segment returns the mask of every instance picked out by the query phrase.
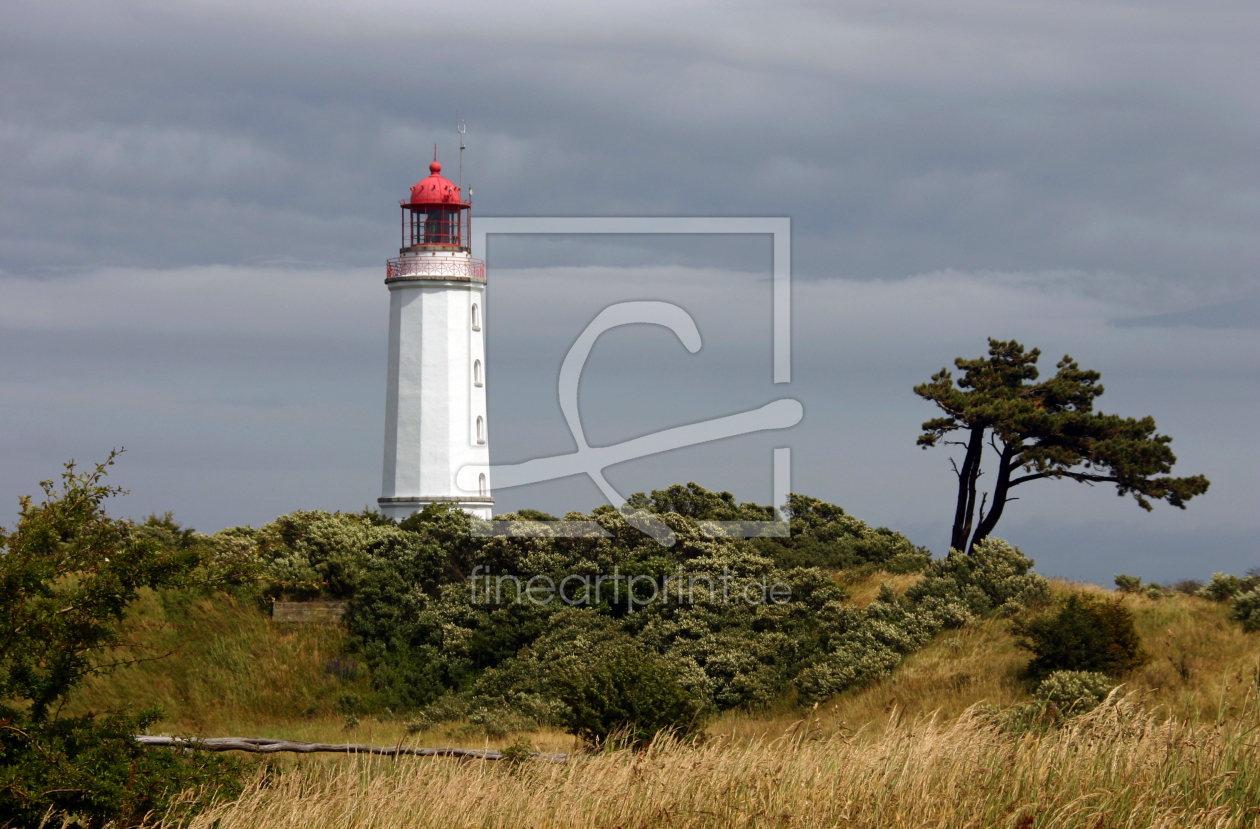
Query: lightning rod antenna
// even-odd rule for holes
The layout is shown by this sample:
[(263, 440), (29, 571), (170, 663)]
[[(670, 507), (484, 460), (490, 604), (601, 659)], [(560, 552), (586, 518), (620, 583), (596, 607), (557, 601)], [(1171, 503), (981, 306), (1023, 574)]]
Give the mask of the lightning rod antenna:
[(464, 137), (466, 130), (466, 121), (461, 120), (457, 126), (457, 131), (460, 135), (459, 158), (459, 190), (461, 194), (461, 198), (463, 197), (462, 182), (462, 158), (465, 147)]

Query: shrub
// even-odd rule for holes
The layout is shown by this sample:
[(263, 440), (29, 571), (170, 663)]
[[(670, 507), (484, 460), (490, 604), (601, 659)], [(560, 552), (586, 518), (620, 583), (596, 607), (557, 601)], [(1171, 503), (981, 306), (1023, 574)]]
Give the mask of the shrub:
[(1024, 673), (1028, 679), (1040, 680), (1057, 671), (1078, 671), (1101, 672), (1115, 678), (1145, 663), (1148, 658), (1141, 646), (1131, 613), (1118, 601), (1104, 601), (1092, 599), (1082, 594), (1070, 594), (1056, 609), (1032, 618), (1016, 620), (1011, 627), (1012, 633), (1019, 637), (1017, 646), (1034, 654)]
[(875, 567), (892, 572), (918, 572), (928, 565), (931, 556), (926, 549), (914, 545), (903, 535), (886, 528), (871, 528), (865, 522), (846, 514), (842, 508), (808, 496), (791, 493), (784, 510), (790, 521), (790, 536), (785, 539), (760, 538), (757, 544), (781, 566), (840, 568)]
[(353, 693), (344, 693), (338, 698), (337, 707), (338, 711), (348, 716), (355, 716), (365, 713), (366, 709), (364, 701), (360, 695)]
[[(783, 509), (784, 517), (790, 521), (790, 535), (786, 538), (759, 538), (752, 545), (763, 555), (785, 568), (802, 567), (850, 568), (868, 565), (895, 572), (918, 572), (931, 560), (925, 548), (916, 547), (902, 535), (886, 528), (871, 528), (839, 507), (808, 496), (791, 493)], [(647, 493), (636, 493), (627, 498), (627, 506), (661, 515), (674, 514), (698, 521), (775, 521), (777, 512), (773, 507), (748, 502), (738, 503), (730, 492), (712, 492), (693, 482)]]
[(477, 707), (469, 712), (467, 716), (468, 721), (477, 731), (497, 740), (511, 733), (536, 730), (539, 726), (538, 722), (518, 711), (506, 708), (493, 708)]
[(1249, 632), (1260, 630), (1260, 590), (1253, 589), (1235, 596), (1234, 598), (1232, 614), (1235, 619), (1241, 622), (1244, 629)]
[[(30, 829), (49, 826), (94, 827), (112, 821), (115, 827), (137, 827), (165, 814), (173, 801), (184, 790), (199, 788), (204, 792), (203, 805), (239, 790), (241, 771), (239, 762), (222, 755), (144, 747), (134, 740), (159, 718), (160, 710), (152, 709), (132, 713), (119, 711), (99, 716), (65, 717), (37, 724), (11, 719), (0, 743), (0, 826)], [(47, 814), (55, 820), (45, 822)]]
[(1242, 623), (1244, 630), (1251, 632), (1260, 630), (1260, 572), (1254, 569), (1242, 578), (1223, 573), (1215, 573), (1210, 583), (1197, 591), (1194, 595), (1219, 602), (1232, 601), (1231, 617)]
[(161, 712), (116, 710), (102, 715), (62, 716), (67, 697), (88, 677), (127, 663), (129, 642), (121, 626), (127, 608), (141, 589), (186, 584), (203, 562), (198, 552), (167, 518), (157, 519), (140, 533), (129, 523), (110, 519), (101, 507), (104, 500), (120, 491), (101, 482), (111, 459), (85, 474), (76, 474), (73, 463), (67, 464), (60, 493), (49, 480), (42, 483), (46, 500), (36, 507), (28, 496), (21, 499), (19, 524), (14, 532), (0, 532), (0, 654), (0, 821), (12, 827), (66, 824), (132, 826), (148, 817), (161, 818), (172, 796), (184, 789), (203, 785), (210, 800), (216, 788), (232, 788), (235, 764), (226, 758), (143, 748), (133, 738), (157, 720)]
[(837, 693), (886, 676), (900, 663), (901, 656), (893, 649), (878, 642), (857, 640), (855, 636), (855, 641), (847, 641), (826, 657), (812, 665), (797, 678), (796, 685), (804, 701), (822, 701)]
[(224, 529), (211, 535), (196, 534), (194, 538), (203, 555), (206, 569), (215, 580), (222, 584), (237, 585), (252, 584), (264, 575), (264, 567), (259, 558), (256, 540), (257, 531), (248, 526)]
[(653, 490), (649, 496), (643, 493), (632, 494), (626, 501), (627, 507), (638, 510), (647, 510), (656, 514), (673, 513), (696, 520), (748, 520), (759, 521), (774, 520), (776, 511), (772, 508), (750, 503), (738, 504), (730, 492), (712, 492), (693, 482), (683, 485), (673, 485), (664, 490)]
[(593, 663), (584, 658), (567, 660), (551, 670), (550, 685), (568, 709), (561, 715), (565, 730), (592, 744), (600, 745), (612, 738), (640, 745), (664, 729), (687, 735), (695, 732), (702, 724), (704, 710), (700, 701), (680, 684), (676, 674), (665, 660), (642, 649), (630, 639), (624, 638), (607, 643), (595, 651)]
[(1061, 707), (1074, 713), (1082, 713), (1096, 707), (1111, 691), (1116, 685), (1106, 674), (1100, 672), (1060, 670), (1051, 672), (1038, 685), (1033, 695), (1039, 699), (1056, 703)]
[(1115, 576), (1115, 584), (1120, 591), (1127, 593), (1137, 593), (1141, 591), (1143, 586), (1143, 581), (1141, 577), (1120, 574)]
[(1219, 602), (1227, 602), (1239, 594), (1260, 587), (1260, 579), (1249, 575), (1246, 579), (1223, 573), (1214, 573), (1210, 583), (1196, 592), (1197, 596)]
[(270, 594), (306, 598), (325, 595), (335, 598), (350, 598), (355, 594), (368, 559), (407, 540), (409, 536), (374, 513), (352, 514), (300, 510), (278, 518), (258, 530), (254, 538), (265, 576), (271, 583)]
[[(764, 519), (768, 508), (735, 503), (732, 496), (689, 484), (630, 498), (633, 507), (650, 510), (675, 534), (675, 544), (665, 548), (630, 524), (622, 512), (610, 506), (565, 517), (597, 525), (606, 535), (555, 539), (538, 515), (517, 513), (531, 533), (513, 537), (471, 537), (466, 514), (433, 506), (379, 532), (387, 541), (367, 548), (345, 620), (351, 632), (346, 647), (369, 669), (374, 689), (372, 704), (403, 710), (424, 707), (428, 722), (464, 719), (496, 731), (515, 730), (520, 722), (570, 726), (598, 739), (621, 702), (582, 703), (580, 720), (563, 719), (574, 711), (559, 693), (578, 694), (577, 680), (611, 642), (634, 642), (647, 666), (661, 668), (690, 700), (688, 709), (764, 708), (794, 689), (811, 702), (882, 676), (944, 628), (955, 628), (996, 607), (1009, 614), (1049, 597), (1048, 583), (1030, 570), (1033, 562), (1005, 542), (989, 538), (969, 556), (959, 554), (928, 566), (924, 555), (914, 567), (929, 567), (929, 589), (913, 588), (904, 599), (887, 592), (864, 610), (843, 605), (844, 591), (828, 573), (815, 567), (783, 567), (787, 557), (779, 540), (709, 536), (701, 524), (708, 519)], [(830, 539), (854, 556), (874, 555), (875, 544), (892, 556), (866, 566), (888, 567), (920, 553), (893, 532), (870, 529), (835, 506), (793, 495), (788, 508), (796, 538)], [(635, 575), (637, 596), (656, 592), (658, 601), (631, 606), (625, 587), (608, 589), (586, 608), (518, 600), (510, 583), (498, 589), (499, 577), (524, 585), (537, 575), (559, 585), (567, 575), (612, 574)], [(790, 587), (786, 602), (747, 603), (735, 597), (763, 596), (771, 585)], [(581, 666), (570, 673), (555, 671), (560, 664)]]
[(500, 752), (501, 759), (512, 772), (517, 772), (522, 765), (531, 760), (535, 752), (527, 737), (519, 737), (509, 746)]
[(925, 571), (925, 578), (906, 590), (906, 598), (918, 606), (957, 605), (972, 614), (982, 614), (995, 609), (1006, 615), (1048, 602), (1050, 597), (1049, 583), (1044, 578), (1031, 571), (1034, 561), (1023, 555), (1019, 549), (1000, 539), (988, 537), (975, 546), (969, 555), (953, 549), (946, 558), (932, 561)]
[[(644, 649), (665, 658), (685, 688), (703, 702), (723, 707), (765, 704), (786, 692), (792, 679), (819, 653), (816, 613), (829, 602), (843, 599), (843, 591), (825, 572), (808, 568), (781, 570), (743, 539), (705, 537), (693, 519), (672, 512), (660, 515), (678, 539), (667, 549), (631, 527), (620, 512), (607, 507), (583, 518), (604, 526), (610, 538), (468, 538), (467, 518), (428, 510), (403, 522), (398, 531), (415, 540), (402, 552), (367, 556), (361, 580), (345, 617), (351, 631), (350, 646), (370, 668), (378, 703), (401, 709), (434, 704), (441, 695), (467, 694), (470, 707), (538, 709), (528, 717), (555, 716), (529, 701), (540, 696), (555, 701), (555, 694), (545, 686), (545, 667), (588, 642), (604, 636), (594, 618), (611, 631), (634, 636)], [(501, 596), (483, 580), (472, 584), (447, 574), (486, 571), (525, 583), (536, 574), (558, 582), (567, 574), (618, 572), (646, 577), (662, 590), (667, 577), (675, 580), (668, 599), (630, 609), (623, 586), (619, 598), (606, 586), (599, 602), (579, 613), (561, 603), (517, 602), (511, 585)], [(779, 583), (790, 586), (790, 600), (783, 604), (749, 604), (733, 599)], [(697, 586), (683, 598), (676, 587), (691, 578)]]

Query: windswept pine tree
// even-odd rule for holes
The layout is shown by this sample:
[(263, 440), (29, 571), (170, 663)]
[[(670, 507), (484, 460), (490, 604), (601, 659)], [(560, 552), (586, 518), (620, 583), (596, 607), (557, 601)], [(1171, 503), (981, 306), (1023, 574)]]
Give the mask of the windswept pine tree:
[[(925, 448), (944, 445), (964, 448), (961, 467), (951, 458), (958, 484), (950, 548), (969, 551), (993, 532), (1017, 486), (1044, 479), (1069, 479), (1085, 483), (1112, 483), (1120, 496), (1131, 495), (1144, 510), (1152, 510), (1151, 500), (1161, 500), (1181, 509), (1192, 497), (1206, 492), (1210, 482), (1203, 476), (1169, 477), (1176, 459), (1169, 445), (1173, 438), (1157, 433), (1154, 417), (1133, 418), (1094, 411), (1094, 402), (1104, 392), (1099, 371), (1083, 370), (1069, 355), (1058, 362), (1055, 376), (1038, 383), (1040, 349), (1026, 350), (1019, 342), (989, 339), (989, 356), (971, 360), (958, 357), (954, 364), (963, 374), (956, 381), (950, 369), (942, 368), (929, 382), (914, 386), (914, 393), (936, 404), (945, 414), (925, 422), (917, 444)], [(996, 457), (992, 490), (979, 492), (986, 447)]]

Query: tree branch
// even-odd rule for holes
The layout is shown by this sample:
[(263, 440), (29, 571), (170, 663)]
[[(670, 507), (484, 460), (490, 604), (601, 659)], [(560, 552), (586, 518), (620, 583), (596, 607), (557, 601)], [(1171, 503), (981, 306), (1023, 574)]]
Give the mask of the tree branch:
[(1024, 482), (1045, 478), (1061, 478), (1065, 477), (1082, 483), (1122, 483), (1117, 476), (1106, 476), (1072, 472), (1067, 470), (1029, 474), (1012, 480), (1009, 485), (1014, 486)]
[[(138, 736), (134, 739), (142, 745), (150, 747), (180, 747), (213, 751), (242, 751), (252, 753), (274, 753), (282, 751), (301, 753), (334, 753), (367, 754), (390, 756), (444, 756), (495, 761), (503, 759), (501, 751), (489, 749), (467, 749), (447, 747), (435, 748), (426, 748), (403, 746), (377, 746), (362, 744), (329, 744), (259, 738), (214, 738), (195, 740), (156, 736)], [(568, 754), (531, 753), (532, 758), (559, 763), (567, 762)]]

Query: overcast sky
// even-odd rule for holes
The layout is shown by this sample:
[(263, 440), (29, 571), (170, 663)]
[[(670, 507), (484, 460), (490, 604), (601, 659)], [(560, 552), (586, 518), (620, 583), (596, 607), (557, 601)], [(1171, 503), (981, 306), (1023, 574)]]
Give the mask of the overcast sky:
[[(770, 237), (492, 237), (488, 254), (487, 360), (491, 460), (508, 463), (573, 450), (554, 390), (561, 360), (576, 336), (604, 306), (627, 298), (674, 301), (696, 318), (705, 346), (690, 355), (667, 330), (642, 326), (605, 333), (584, 371), (580, 402), (589, 441), (600, 445), (793, 397), (806, 407), (801, 425), (633, 461), (607, 471), (623, 494), (689, 480), (764, 503), (771, 499), (771, 449), (793, 447), (793, 486), (944, 553), (954, 485), (946, 451), (915, 448), (919, 424), (934, 413), (910, 388), (958, 356), (980, 356), (990, 335), (1041, 347), (1046, 370), (1066, 353), (1103, 374), (1102, 411), (1154, 416), (1178, 455), (1177, 474), (1207, 474), (1213, 488), (1184, 512), (1159, 505), (1150, 515), (1106, 488), (1045, 481), (1022, 487), (996, 531), (1033, 555), (1044, 573), (1105, 582), (1121, 571), (1164, 580), (1260, 566), (1260, 447), (1254, 437), (1260, 400), (1260, 8), (1253, 2), (859, 2), (800, 5), (685, 3), (585, 4), (201, 2), (8, 2), (0, 35), (0, 488), (4, 514), (70, 457), (86, 463), (127, 447), (111, 478), (131, 490), (111, 511), (136, 517), (165, 509), (201, 531), (265, 522), (294, 508), (360, 509), (380, 495), (387, 305), (382, 262), (398, 250), (397, 200), (425, 173), (435, 140), (447, 175), (458, 175), (456, 120), (469, 123), (463, 177), (475, 189), (475, 216), (790, 216), (793, 230), (793, 382), (771, 383)], [(529, 505), (560, 513), (602, 502), (591, 482), (578, 478), (495, 493), (500, 511)]]

